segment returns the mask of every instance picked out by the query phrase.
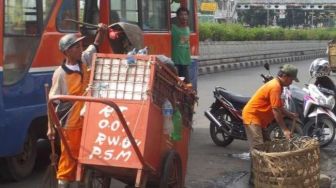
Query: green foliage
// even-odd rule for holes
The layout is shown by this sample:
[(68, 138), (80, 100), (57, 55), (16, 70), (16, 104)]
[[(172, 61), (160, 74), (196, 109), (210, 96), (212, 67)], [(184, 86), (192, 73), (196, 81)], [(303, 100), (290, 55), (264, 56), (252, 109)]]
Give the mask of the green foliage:
[(336, 39), (336, 29), (334, 28), (298, 29), (292, 29), (277, 27), (252, 27), (254, 28), (245, 27), (240, 24), (231, 24), (209, 23), (199, 23), (200, 40), (202, 41), (206, 40), (219, 41), (236, 41), (259, 40), (327, 40)]

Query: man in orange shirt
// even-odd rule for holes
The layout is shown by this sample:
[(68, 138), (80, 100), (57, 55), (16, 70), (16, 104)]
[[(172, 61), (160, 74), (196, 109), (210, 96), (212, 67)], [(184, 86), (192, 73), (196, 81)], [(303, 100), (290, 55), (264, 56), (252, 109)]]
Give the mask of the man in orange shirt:
[(290, 112), (283, 108), (283, 103), (281, 98), (281, 94), (284, 87), (291, 85), (293, 80), (298, 81), (297, 76), (298, 70), (294, 65), (286, 64), (281, 66), (279, 71), (277, 77), (268, 82), (259, 88), (249, 101), (245, 106), (242, 113), (244, 123), (247, 137), (249, 143), (250, 151), (257, 145), (264, 143), (264, 141), (269, 139), (267, 133), (265, 129), (275, 119), (278, 124), (282, 130), (285, 136), (288, 140), (291, 136), (291, 132), (284, 122), (283, 116), (287, 116), (291, 118), (296, 118), (299, 116), (295, 113)]

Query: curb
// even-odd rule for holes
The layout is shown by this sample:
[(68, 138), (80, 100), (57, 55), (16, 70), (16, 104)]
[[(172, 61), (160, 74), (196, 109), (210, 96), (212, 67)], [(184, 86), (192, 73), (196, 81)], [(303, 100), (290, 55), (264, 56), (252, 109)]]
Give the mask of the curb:
[[(198, 70), (198, 75), (202, 75), (209, 74), (234, 70), (245, 68), (249, 68), (253, 67), (262, 66), (266, 63), (273, 64), (286, 63), (290, 62), (306, 60), (313, 59), (321, 57), (325, 57), (325, 50), (321, 50), (308, 54), (285, 57), (280, 57), (265, 59), (254, 60), (239, 62), (235, 62), (219, 64), (211, 65), (202, 65), (202, 63), (200, 63)], [(217, 59), (212, 61), (216, 62), (214, 61), (220, 62), (220, 59)]]

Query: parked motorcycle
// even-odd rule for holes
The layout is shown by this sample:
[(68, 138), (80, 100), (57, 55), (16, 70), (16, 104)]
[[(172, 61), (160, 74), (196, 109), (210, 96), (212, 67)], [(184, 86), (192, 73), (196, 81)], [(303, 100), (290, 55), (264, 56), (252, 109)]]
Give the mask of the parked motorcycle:
[[(242, 110), (250, 98), (237, 95), (229, 91), (222, 87), (216, 87), (213, 92), (215, 100), (212, 104), (209, 109), (205, 111), (205, 115), (210, 121), (210, 135), (213, 141), (216, 145), (224, 147), (232, 143), (233, 139), (247, 140), (242, 118)], [(284, 136), (281, 129), (274, 120), (268, 127), (267, 131), (271, 139), (283, 138)], [(295, 121), (291, 120), (293, 119), (285, 118), (285, 124), (292, 130), (292, 125), (296, 125), (293, 127), (293, 131), (295, 135), (303, 135), (303, 131), (301, 127), (302, 126), (300, 121)], [(273, 77), (269, 75), (265, 75), (261, 74), (264, 82), (265, 83), (272, 79)], [(265, 64), (265, 68), (269, 70), (269, 64)]]
[(330, 144), (334, 140), (335, 134), (335, 129), (336, 117), (332, 110), (334, 108), (335, 104), (334, 91), (323, 88), (319, 88), (313, 84), (309, 84), (304, 90), (308, 93), (304, 98), (304, 107), (303, 116), (307, 119), (304, 124), (304, 131), (305, 135), (319, 139), (320, 147), (324, 147)]
[(334, 113), (335, 109), (335, 97), (334, 88), (329, 85), (333, 85), (332, 80), (326, 76), (329, 75), (330, 71), (329, 63), (325, 60), (318, 58), (312, 62), (310, 69), (310, 75), (313, 77), (318, 77), (315, 83), (306, 84), (305, 88), (301, 89), (291, 84), (290, 88), (285, 88), (283, 93), (284, 95), (285, 107), (290, 111), (295, 112), (299, 114), (299, 119), (303, 122), (304, 126), (303, 130), (305, 135), (318, 139), (320, 143), (320, 147), (324, 147), (330, 144), (334, 139), (336, 130), (335, 129), (336, 117)]

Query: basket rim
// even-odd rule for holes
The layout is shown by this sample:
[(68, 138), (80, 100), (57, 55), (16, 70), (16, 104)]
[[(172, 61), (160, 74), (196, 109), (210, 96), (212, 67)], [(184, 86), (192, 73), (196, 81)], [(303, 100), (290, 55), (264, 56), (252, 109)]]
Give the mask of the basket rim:
[(296, 150), (291, 151), (277, 152), (268, 152), (260, 151), (254, 148), (252, 150), (252, 154), (255, 153), (258, 155), (265, 155), (271, 157), (278, 157), (294, 155), (300, 154), (308, 151), (313, 150), (319, 149), (319, 145), (314, 143), (309, 146), (305, 148), (301, 148)]

